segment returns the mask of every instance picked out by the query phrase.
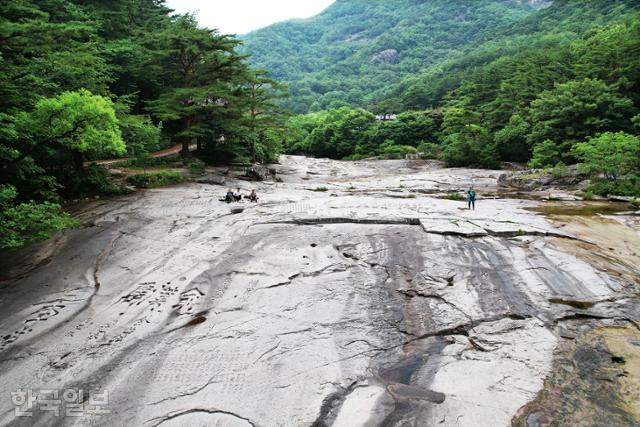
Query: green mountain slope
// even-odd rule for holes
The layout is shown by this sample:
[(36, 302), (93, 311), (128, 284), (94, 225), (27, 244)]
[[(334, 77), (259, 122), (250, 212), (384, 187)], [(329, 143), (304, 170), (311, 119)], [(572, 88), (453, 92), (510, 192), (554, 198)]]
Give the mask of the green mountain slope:
[[(528, 93), (521, 96), (535, 97), (541, 90), (553, 88), (553, 84), (575, 78), (575, 72), (571, 71), (571, 63), (579, 59), (569, 45), (582, 37), (590, 37), (589, 31), (622, 21), (637, 19), (637, 14), (640, 10), (640, 0), (594, 0), (588, 1), (556, 0), (551, 7), (531, 15), (517, 23), (505, 26), (489, 34), (482, 40), (467, 46), (464, 50), (405, 79), (399, 85), (392, 85), (375, 108), (382, 111), (431, 108), (439, 106), (457, 90), (455, 97), (466, 96), (469, 92), (473, 92), (472, 98), (479, 103), (489, 97), (496, 95), (503, 83), (520, 79), (528, 79)], [(634, 59), (621, 56), (618, 60), (622, 62)], [(483, 87), (494, 93), (482, 93)], [(615, 69), (619, 64), (611, 64), (611, 69)]]
[(534, 6), (545, 6), (547, 2), (535, 1), (496, 0), (473, 1), (469, 0), (399, 0), (381, 1), (359, 0), (338, 0), (323, 13), (311, 19), (277, 24), (244, 36), (244, 52), (252, 55), (250, 60), (253, 66), (268, 69), (275, 78), (290, 84), (291, 96), (286, 105), (297, 112), (315, 111), (346, 104), (368, 106), (379, 97), (384, 89), (440, 61), (470, 44), (478, 41), (496, 28), (523, 20), (535, 11)]
[[(497, 167), (500, 160), (526, 162), (537, 168), (555, 167), (554, 177), (565, 174), (566, 164), (589, 163), (589, 167), (580, 170), (596, 174), (592, 192), (640, 195), (640, 18), (640, 0), (555, 0), (550, 7), (529, 14), (518, 22), (488, 31), (481, 37), (443, 59), (414, 74), (373, 93), (366, 106), (374, 112), (399, 113), (396, 120), (378, 122), (372, 112), (346, 107), (295, 117), (290, 120), (292, 135), (284, 145), (287, 151), (338, 158), (399, 157), (409, 154), (444, 160), (450, 166), (468, 166)], [(609, 177), (608, 181), (598, 181), (602, 176)]]

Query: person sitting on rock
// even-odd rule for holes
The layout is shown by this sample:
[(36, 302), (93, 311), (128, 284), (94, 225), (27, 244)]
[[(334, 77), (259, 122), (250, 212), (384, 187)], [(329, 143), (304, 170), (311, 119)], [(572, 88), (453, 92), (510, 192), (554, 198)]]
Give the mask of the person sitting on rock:
[(256, 202), (258, 201), (258, 197), (255, 189), (252, 189), (250, 194), (247, 198), (252, 202)]
[(224, 201), (228, 203), (234, 202), (235, 201), (235, 197), (233, 192), (232, 189), (228, 189)]
[(472, 187), (471, 187), (467, 193), (467, 199), (468, 209), (471, 209), (473, 206), (473, 210), (475, 210), (475, 206), (476, 194)]
[(240, 188), (237, 188), (237, 190), (235, 194), (233, 194), (234, 199), (239, 202), (240, 201), (242, 200), (242, 196)]

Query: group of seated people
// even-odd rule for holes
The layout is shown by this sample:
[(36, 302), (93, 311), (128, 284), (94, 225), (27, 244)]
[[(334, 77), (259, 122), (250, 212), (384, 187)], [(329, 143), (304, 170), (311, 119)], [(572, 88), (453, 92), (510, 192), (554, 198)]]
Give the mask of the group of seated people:
[[(234, 193), (232, 189), (228, 189), (225, 198), (220, 200), (228, 203), (237, 202), (242, 200), (243, 196), (240, 191), (240, 187), (236, 189), (238, 190)], [(252, 202), (258, 202), (258, 197), (255, 189), (252, 189), (249, 195), (245, 195), (244, 198)]]

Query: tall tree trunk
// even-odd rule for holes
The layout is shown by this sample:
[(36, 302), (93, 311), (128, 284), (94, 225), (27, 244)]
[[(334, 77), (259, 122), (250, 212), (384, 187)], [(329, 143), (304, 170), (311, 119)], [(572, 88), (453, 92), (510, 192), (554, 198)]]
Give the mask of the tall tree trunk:
[[(190, 152), (189, 148), (191, 140), (191, 139), (186, 136), (182, 138), (182, 148), (181, 153), (182, 157), (186, 159), (186, 158), (190, 157)], [(183, 128), (186, 134), (189, 129), (191, 125), (191, 117), (187, 116), (183, 118)]]
[(250, 152), (252, 163), (257, 163), (256, 154), (256, 148), (255, 144), (257, 143), (255, 141), (252, 137), (249, 141)]
[(76, 171), (82, 171), (82, 170), (84, 166), (83, 157), (83, 153), (79, 151), (73, 151), (73, 160)]

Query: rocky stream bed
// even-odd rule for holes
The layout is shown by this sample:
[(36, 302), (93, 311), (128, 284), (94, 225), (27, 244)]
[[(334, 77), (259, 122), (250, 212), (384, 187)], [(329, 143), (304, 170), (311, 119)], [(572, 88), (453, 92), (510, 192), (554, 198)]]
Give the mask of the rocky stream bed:
[[(375, 426), (640, 425), (640, 226), (637, 216), (597, 209), (584, 202), (544, 202), (511, 197), (498, 187), (499, 171), (448, 169), (418, 161), (341, 162), (285, 156), (276, 167), (282, 182), (250, 183), (228, 176), (226, 186), (258, 189), (260, 203), (232, 205), (245, 209), (237, 214), (217, 199), (225, 193), (225, 186), (195, 183), (141, 192), (112, 200), (97, 200), (74, 207), (74, 213), (88, 225), (2, 259), (0, 290), (0, 425), (64, 425)], [(81, 417), (70, 417), (63, 398), (58, 416), (35, 404), (31, 417), (16, 417), (11, 391), (69, 390), (108, 391), (107, 414), (90, 413), (87, 400)], [(480, 197), (475, 211), (442, 196), (474, 186)], [(558, 207), (554, 212), (535, 212), (541, 205)]]

